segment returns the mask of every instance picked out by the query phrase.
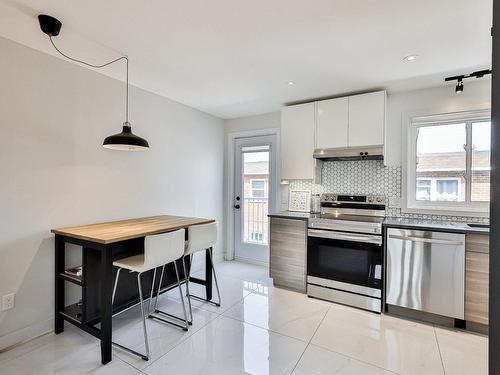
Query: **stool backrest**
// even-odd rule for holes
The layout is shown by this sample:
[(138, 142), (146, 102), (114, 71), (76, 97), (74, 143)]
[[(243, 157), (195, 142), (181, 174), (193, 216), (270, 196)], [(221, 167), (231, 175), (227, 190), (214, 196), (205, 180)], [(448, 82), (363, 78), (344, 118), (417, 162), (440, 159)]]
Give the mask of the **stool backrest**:
[(145, 239), (145, 251), (144, 267), (150, 269), (161, 266), (165, 264), (170, 263), (182, 257), (184, 253), (185, 241), (185, 229), (181, 229), (176, 231), (167, 233), (148, 236)]
[(213, 222), (213, 223), (197, 225), (190, 226), (188, 229), (188, 240), (186, 246), (185, 254), (189, 254), (197, 251), (204, 250), (208, 248), (213, 247), (217, 241), (217, 222)]

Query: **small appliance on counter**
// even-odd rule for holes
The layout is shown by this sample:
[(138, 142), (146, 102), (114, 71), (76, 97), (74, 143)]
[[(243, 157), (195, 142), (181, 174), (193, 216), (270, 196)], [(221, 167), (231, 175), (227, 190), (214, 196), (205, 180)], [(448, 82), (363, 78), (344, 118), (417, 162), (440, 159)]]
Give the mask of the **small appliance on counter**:
[(382, 271), (383, 259), (382, 236), (382, 225), (385, 215), (385, 197), (376, 195), (349, 195), (324, 193), (320, 200), (321, 212), (319, 217), (309, 218), (308, 223), (307, 269), (307, 295), (380, 313), (382, 309)]

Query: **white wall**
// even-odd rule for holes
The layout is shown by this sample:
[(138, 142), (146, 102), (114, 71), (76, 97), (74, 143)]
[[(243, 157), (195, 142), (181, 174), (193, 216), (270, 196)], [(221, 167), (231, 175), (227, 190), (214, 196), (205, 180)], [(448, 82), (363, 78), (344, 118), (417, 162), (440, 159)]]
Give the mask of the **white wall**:
[[(103, 149), (101, 145), (105, 136), (119, 132), (124, 115), (124, 84), (92, 71), (0, 38), (0, 131), (1, 137), (0, 160), (0, 295), (16, 292), (16, 309), (0, 313), (0, 348), (52, 326), (54, 293), (53, 288), (53, 239), (50, 228), (111, 220), (161, 214), (173, 214), (217, 218), (223, 230), (223, 179), (224, 125), (222, 120), (135, 87), (131, 91), (131, 122), (135, 133), (146, 138), (150, 144), (150, 150), (143, 153), (121, 152)], [(216, 249), (221, 257), (224, 233)]]
[(237, 132), (253, 130), (257, 130), (275, 128), (280, 128), (281, 122), (281, 116), (280, 112), (274, 112), (265, 114), (225, 120), (225, 130), (226, 134), (233, 132)]

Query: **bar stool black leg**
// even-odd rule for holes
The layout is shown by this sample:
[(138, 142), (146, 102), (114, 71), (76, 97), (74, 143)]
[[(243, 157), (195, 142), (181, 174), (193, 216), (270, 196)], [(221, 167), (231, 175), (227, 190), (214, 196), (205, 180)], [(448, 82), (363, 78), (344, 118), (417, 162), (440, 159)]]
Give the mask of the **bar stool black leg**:
[(206, 282), (205, 286), (206, 294), (206, 300), (211, 302), (212, 298), (212, 268), (211, 253), (210, 255), (211, 249), (206, 249), (205, 260), (205, 278)]

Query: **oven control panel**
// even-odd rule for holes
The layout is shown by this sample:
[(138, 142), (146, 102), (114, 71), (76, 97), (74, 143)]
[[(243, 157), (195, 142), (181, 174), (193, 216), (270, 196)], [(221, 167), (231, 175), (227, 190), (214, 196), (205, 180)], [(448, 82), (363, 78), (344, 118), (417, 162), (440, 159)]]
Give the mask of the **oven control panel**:
[(386, 197), (382, 195), (354, 195), (344, 194), (326, 193), (321, 194), (321, 202), (326, 203), (341, 203), (368, 204), (385, 205), (386, 201)]

